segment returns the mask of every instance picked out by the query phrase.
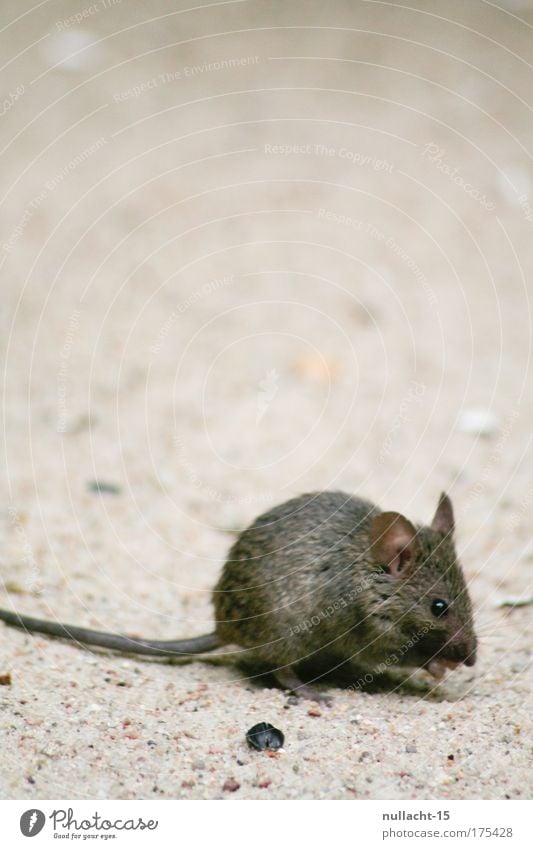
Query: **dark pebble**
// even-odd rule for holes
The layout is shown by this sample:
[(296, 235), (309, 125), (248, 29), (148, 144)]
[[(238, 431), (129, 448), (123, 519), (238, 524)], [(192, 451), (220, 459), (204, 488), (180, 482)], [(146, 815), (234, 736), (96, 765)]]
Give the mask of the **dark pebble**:
[(90, 492), (108, 494), (116, 495), (121, 493), (121, 488), (117, 485), (109, 482), (99, 481), (94, 480), (87, 483), (87, 487)]
[(246, 732), (246, 739), (249, 746), (258, 750), (270, 750), (274, 751), (282, 747), (284, 742), (284, 734), (269, 723), (262, 722), (255, 725)]

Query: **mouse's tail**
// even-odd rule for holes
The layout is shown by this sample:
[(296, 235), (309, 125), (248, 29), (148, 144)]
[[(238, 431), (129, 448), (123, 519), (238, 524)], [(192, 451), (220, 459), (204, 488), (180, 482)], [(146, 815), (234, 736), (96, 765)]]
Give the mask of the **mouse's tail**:
[(21, 628), (29, 632), (37, 632), (89, 645), (99, 646), (116, 651), (155, 656), (185, 656), (209, 652), (221, 646), (222, 642), (215, 632), (190, 639), (163, 641), (150, 640), (98, 631), (22, 615), (12, 611), (0, 609), (0, 619), (8, 624)]

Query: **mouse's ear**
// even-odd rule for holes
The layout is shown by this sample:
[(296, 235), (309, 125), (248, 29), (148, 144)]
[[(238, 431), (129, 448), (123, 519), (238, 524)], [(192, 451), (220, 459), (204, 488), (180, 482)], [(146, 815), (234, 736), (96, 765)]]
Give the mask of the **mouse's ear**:
[(370, 533), (371, 550), (374, 561), (385, 569), (391, 577), (396, 579), (407, 577), (414, 567), (418, 546), (415, 528), (405, 517), (396, 512), (385, 512), (378, 515), (372, 522)]
[(454, 531), (454, 518), (452, 504), (446, 493), (442, 492), (438, 504), (437, 509), (431, 524), (431, 529), (451, 535)]

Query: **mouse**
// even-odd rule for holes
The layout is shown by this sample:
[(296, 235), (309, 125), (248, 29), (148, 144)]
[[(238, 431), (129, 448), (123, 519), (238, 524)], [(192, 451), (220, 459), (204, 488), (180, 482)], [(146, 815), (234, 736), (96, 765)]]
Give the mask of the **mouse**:
[(327, 702), (330, 698), (315, 683), (326, 672), (349, 663), (355, 669), (377, 671), (392, 667), (424, 669), (438, 680), (451, 668), (475, 665), (477, 646), (471, 599), (454, 544), (455, 524), (451, 499), (442, 492), (430, 525), (415, 525), (400, 512), (382, 511), (370, 501), (339, 491), (317, 491), (297, 496), (263, 513), (241, 532), (231, 548), (213, 594), (215, 625), (212, 633), (187, 639), (161, 641), (109, 633), (27, 616), (0, 608), (0, 620), (23, 629), (122, 652), (163, 657), (190, 657), (229, 647), (238, 647), (227, 656), (272, 676), (280, 687), (302, 697)]

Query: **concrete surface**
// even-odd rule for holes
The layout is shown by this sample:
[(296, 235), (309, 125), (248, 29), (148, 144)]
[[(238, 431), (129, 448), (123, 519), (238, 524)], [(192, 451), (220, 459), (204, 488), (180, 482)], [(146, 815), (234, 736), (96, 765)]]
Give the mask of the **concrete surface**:
[[(3, 364), (0, 605), (94, 627), (163, 638), (200, 634), (211, 628), (210, 592), (234, 534), (267, 506), (309, 489), (341, 488), (428, 522), (442, 488), (450, 492), (456, 509), (460, 555), (471, 587), (481, 645), (477, 667), (456, 671), (436, 688), (430, 681), (376, 693), (333, 690), (333, 708), (287, 703), (287, 695), (220, 663), (173, 665), (92, 651), (0, 626), (0, 674), (12, 677), (0, 690), (2, 798), (528, 798), (531, 793), (531, 607), (499, 607), (500, 602), (531, 597), (533, 478), (531, 356), (533, 2), (259, 2), (252, 0), (214, 4), (118, 2), (2, 3), (1, 343)], [(247, 750), (243, 733), (262, 719), (285, 731), (286, 751), (273, 757)], [(115, 494), (90, 490), (94, 480), (118, 486)]]

